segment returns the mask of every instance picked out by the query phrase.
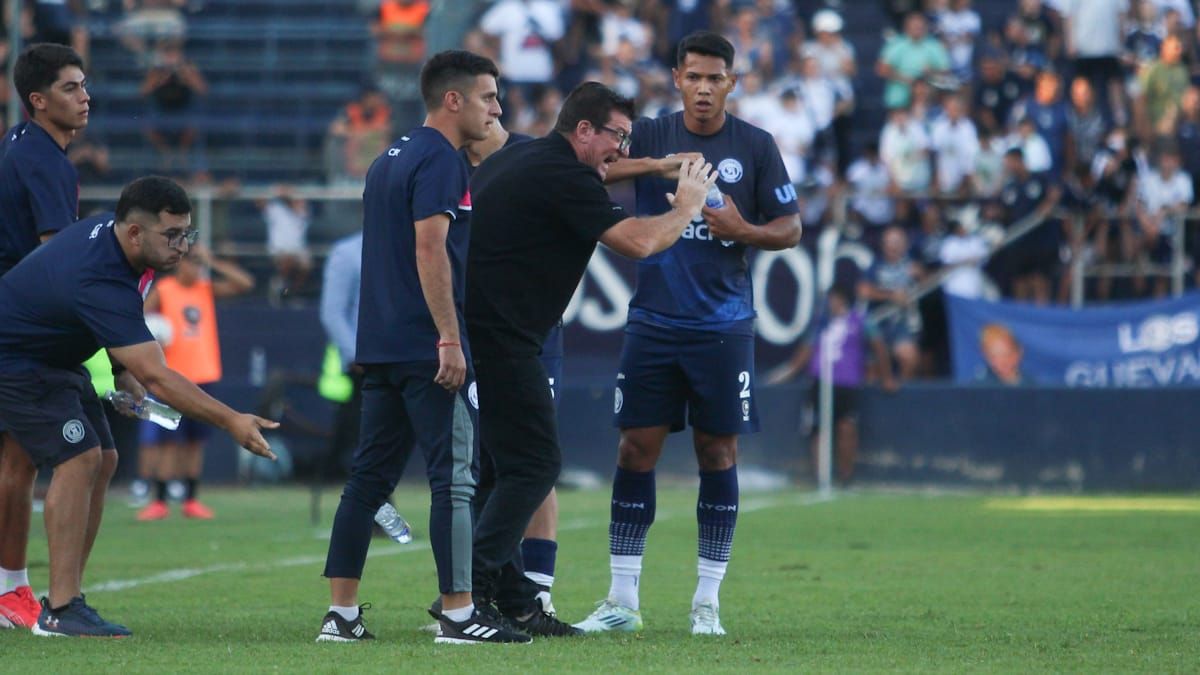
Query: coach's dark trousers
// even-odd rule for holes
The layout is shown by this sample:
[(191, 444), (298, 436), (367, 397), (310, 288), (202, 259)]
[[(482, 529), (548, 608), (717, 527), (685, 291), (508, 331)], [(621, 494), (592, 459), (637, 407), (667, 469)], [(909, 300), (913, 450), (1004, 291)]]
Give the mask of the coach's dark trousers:
[(479, 359), (474, 362), (478, 392), (481, 448), (481, 478), (476, 493), (477, 520), (474, 540), (473, 585), (475, 595), (485, 600), (494, 600), (501, 612), (520, 617), (533, 609), (537, 587), (524, 576), (519, 546), (528, 523), (557, 480), (561, 467), (561, 459), (553, 401), (544, 368), (536, 356), (502, 359)]

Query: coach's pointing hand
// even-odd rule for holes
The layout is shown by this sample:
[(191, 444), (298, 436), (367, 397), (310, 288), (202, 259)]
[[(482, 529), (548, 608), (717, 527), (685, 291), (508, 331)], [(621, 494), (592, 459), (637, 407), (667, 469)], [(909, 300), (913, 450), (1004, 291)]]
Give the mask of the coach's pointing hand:
[(276, 455), (270, 450), (270, 446), (261, 433), (260, 429), (274, 429), (279, 427), (279, 423), (250, 414), (238, 414), (233, 421), (228, 430), (231, 435), (240, 446), (255, 454), (272, 460), (276, 460)]
[(686, 160), (680, 165), (678, 182), (675, 193), (668, 193), (666, 197), (671, 206), (686, 213), (690, 219), (694, 219), (700, 214), (707, 191), (715, 183), (717, 176), (712, 171), (712, 165), (706, 162)]

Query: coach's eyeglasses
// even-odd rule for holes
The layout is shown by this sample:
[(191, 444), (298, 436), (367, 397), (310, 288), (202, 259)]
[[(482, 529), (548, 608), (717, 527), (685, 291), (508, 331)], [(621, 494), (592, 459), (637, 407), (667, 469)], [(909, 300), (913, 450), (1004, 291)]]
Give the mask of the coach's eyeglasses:
[(190, 246), (194, 246), (198, 241), (200, 232), (197, 227), (193, 227), (186, 229), (178, 229), (174, 228), (163, 231), (151, 230), (167, 238), (168, 247), (179, 249), (185, 241)]
[(629, 149), (632, 139), (630, 133), (622, 130), (603, 125), (598, 128), (611, 133), (617, 138), (618, 144), (618, 150), (623, 153)]

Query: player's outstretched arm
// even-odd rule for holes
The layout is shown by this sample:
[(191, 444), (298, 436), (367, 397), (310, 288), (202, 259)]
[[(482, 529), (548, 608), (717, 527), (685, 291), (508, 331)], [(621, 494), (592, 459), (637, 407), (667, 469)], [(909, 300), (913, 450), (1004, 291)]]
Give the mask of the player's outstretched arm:
[(651, 175), (655, 175), (670, 180), (678, 179), (683, 162), (687, 161), (692, 163), (704, 161), (703, 154), (694, 152), (687, 152), (667, 155), (661, 158), (644, 157), (640, 158), (632, 158), (624, 157), (609, 166), (605, 178), (605, 184), (613, 184), (629, 179)]
[(185, 415), (210, 423), (227, 431), (238, 444), (257, 455), (275, 459), (269, 445), (261, 434), (261, 429), (271, 429), (279, 427), (278, 423), (252, 415), (237, 412), (207, 394), (181, 374), (167, 367), (161, 347), (153, 341), (108, 349), (110, 356), (125, 366), (130, 374), (157, 398), (175, 408)]
[(599, 240), (622, 255), (636, 259), (642, 259), (670, 247), (679, 237), (688, 223), (699, 214), (707, 190), (716, 182), (716, 174), (711, 171), (711, 164), (685, 160), (681, 163), (676, 193), (666, 195), (673, 208), (659, 216), (623, 219), (603, 233)]

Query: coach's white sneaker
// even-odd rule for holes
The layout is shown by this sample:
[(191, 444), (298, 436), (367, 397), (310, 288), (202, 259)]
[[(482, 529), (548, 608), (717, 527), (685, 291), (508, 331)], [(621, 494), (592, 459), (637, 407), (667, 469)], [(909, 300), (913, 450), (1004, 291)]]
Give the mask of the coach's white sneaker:
[(574, 624), (575, 627), (587, 633), (614, 631), (636, 632), (642, 630), (644, 626), (640, 612), (618, 604), (609, 599), (598, 603), (597, 609), (581, 622)]
[(691, 610), (691, 634), (696, 635), (725, 635), (726, 631), (722, 628), (719, 618), (719, 609), (717, 605), (705, 602), (698, 605)]

